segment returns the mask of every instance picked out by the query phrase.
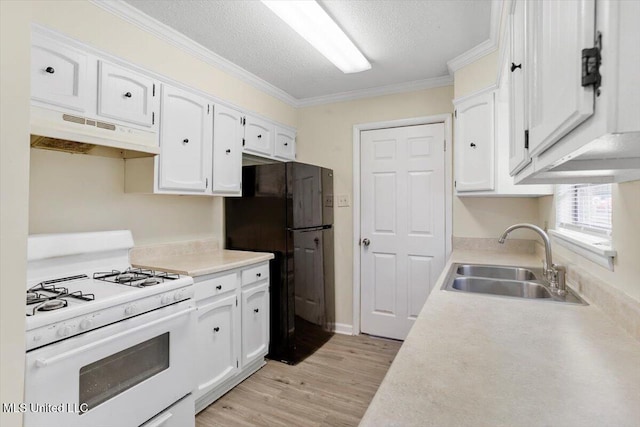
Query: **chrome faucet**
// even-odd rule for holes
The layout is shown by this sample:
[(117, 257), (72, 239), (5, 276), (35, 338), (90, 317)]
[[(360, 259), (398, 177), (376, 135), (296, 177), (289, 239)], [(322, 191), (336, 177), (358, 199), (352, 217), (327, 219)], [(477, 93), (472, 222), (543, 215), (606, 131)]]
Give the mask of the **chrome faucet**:
[(566, 271), (565, 267), (553, 264), (550, 239), (545, 231), (536, 225), (525, 223), (518, 224), (515, 224), (507, 228), (497, 242), (504, 244), (507, 235), (514, 230), (520, 228), (525, 228), (530, 229), (538, 233), (544, 242), (545, 250), (545, 257), (546, 259), (543, 268), (544, 275), (549, 284), (551, 291), (561, 296), (566, 295), (566, 283), (565, 279)]

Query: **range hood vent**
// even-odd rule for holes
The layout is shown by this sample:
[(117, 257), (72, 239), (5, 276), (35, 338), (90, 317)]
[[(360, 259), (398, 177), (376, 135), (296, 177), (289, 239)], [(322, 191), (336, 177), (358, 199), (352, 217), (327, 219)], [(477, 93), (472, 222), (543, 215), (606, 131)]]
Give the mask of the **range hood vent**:
[(138, 157), (154, 156), (160, 153), (156, 132), (123, 126), (77, 115), (69, 114), (33, 105), (31, 109), (31, 147), (35, 148), (75, 153), (127, 158)]

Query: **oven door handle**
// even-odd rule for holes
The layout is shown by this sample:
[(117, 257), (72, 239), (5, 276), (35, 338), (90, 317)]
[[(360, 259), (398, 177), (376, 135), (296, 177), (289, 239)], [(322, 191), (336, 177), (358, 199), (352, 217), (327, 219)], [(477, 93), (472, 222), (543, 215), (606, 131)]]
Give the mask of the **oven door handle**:
[(35, 360), (35, 367), (42, 368), (49, 366), (80, 353), (83, 353), (94, 347), (106, 344), (110, 342), (118, 340), (125, 336), (136, 333), (147, 328), (167, 322), (190, 313), (196, 310), (196, 307), (191, 307), (185, 310), (173, 314), (127, 330), (120, 333), (118, 333), (106, 338), (69, 351), (50, 358), (39, 358)]

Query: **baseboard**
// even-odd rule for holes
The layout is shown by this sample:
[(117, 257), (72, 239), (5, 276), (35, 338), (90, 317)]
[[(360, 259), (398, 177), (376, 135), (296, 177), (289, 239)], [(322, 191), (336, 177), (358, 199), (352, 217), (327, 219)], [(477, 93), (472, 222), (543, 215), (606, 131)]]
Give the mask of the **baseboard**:
[(353, 326), (348, 324), (338, 323), (332, 323), (328, 325), (330, 331), (335, 333), (347, 335), (354, 335), (353, 330)]

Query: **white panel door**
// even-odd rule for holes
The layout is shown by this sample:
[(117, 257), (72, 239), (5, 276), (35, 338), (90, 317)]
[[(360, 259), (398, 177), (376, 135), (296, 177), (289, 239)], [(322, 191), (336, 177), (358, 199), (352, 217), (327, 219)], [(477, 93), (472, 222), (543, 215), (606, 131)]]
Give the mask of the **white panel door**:
[(161, 152), (159, 156), (160, 168), (159, 187), (163, 189), (198, 192), (202, 193), (207, 190), (211, 169), (212, 123), (208, 101), (190, 93), (164, 85), (162, 93), (162, 113), (160, 143)]
[(494, 157), (495, 135), (494, 108), (494, 92), (487, 92), (473, 97), (456, 105), (455, 139), (454, 146), (455, 168), (455, 187), (458, 192), (467, 191), (485, 191), (494, 189)]
[(274, 143), (274, 126), (268, 122), (251, 116), (245, 116), (245, 143), (243, 148), (245, 152), (269, 155), (273, 155)]
[(50, 40), (41, 35), (33, 33), (32, 37), (31, 56), (31, 95), (32, 99), (81, 112), (86, 112), (90, 96), (88, 92), (87, 55), (59, 43)]
[(592, 86), (582, 87), (582, 62), (581, 55), (582, 49), (593, 47), (595, 27), (595, 0), (556, 1), (540, 0), (526, 1), (527, 11), (527, 51), (530, 56), (527, 60), (530, 101), (529, 151), (532, 156), (545, 150), (593, 114), (594, 108), (594, 91)]
[(317, 325), (324, 326), (324, 283), (323, 270), (324, 266), (323, 259), (323, 231), (299, 232), (294, 233), (294, 266), (295, 288), (295, 315), (307, 321)]
[(129, 123), (150, 127), (155, 124), (155, 113), (157, 104), (156, 97), (156, 82), (152, 79), (127, 69), (100, 60), (99, 70), (98, 115)]
[(243, 133), (242, 120), (242, 116), (240, 112), (220, 105), (214, 105), (213, 163), (213, 179), (212, 190), (217, 193), (241, 194), (242, 167), (242, 137)]
[(512, 9), (510, 17), (510, 48), (509, 103), (510, 130), (509, 145), (509, 174), (514, 175), (530, 162), (528, 151), (525, 147), (526, 111), (525, 76), (528, 69), (525, 54), (525, 38), (526, 6), (524, 1), (514, 1), (512, 5)]
[(444, 267), (445, 259), (445, 179), (444, 124), (432, 124), (361, 132), (361, 139), (361, 263), (361, 329), (363, 333), (404, 340), (434, 284)]
[(240, 350), (240, 313), (238, 309), (236, 292), (226, 297), (219, 298), (208, 304), (197, 308), (197, 345), (196, 358), (197, 386), (194, 395), (196, 399), (211, 390), (236, 373), (239, 369), (238, 365)]
[(253, 362), (267, 353), (269, 344), (269, 284), (267, 280), (264, 283), (250, 288), (242, 290), (242, 368)]

